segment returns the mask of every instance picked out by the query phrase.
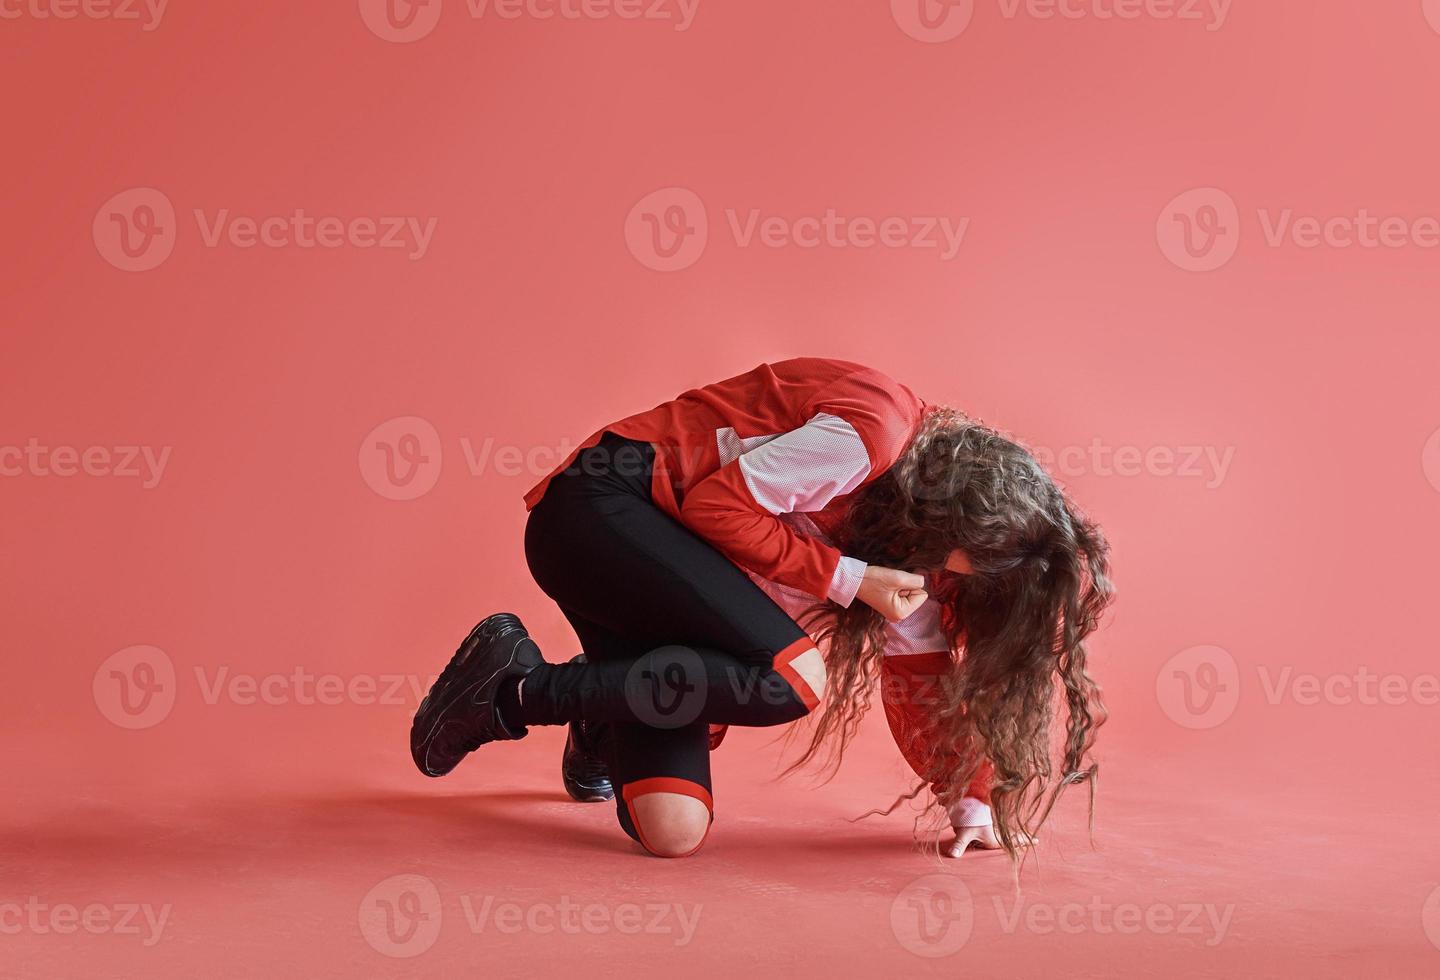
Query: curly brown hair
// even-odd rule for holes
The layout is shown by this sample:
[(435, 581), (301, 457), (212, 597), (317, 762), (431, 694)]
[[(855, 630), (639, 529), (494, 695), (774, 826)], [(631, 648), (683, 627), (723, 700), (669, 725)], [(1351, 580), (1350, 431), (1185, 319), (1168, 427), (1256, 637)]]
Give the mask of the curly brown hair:
[[(1033, 836), (1048, 816), (1063, 786), (1080, 781), (1091, 784), (1091, 823), (1097, 765), (1090, 757), (1096, 731), (1107, 717), (1099, 687), (1087, 671), (1086, 641), (1114, 596), (1106, 541), (1098, 526), (1084, 516), (1024, 447), (955, 409), (933, 408), (898, 463), (857, 493), (835, 536), (844, 553), (880, 566), (922, 572), (941, 570), (953, 549), (964, 552), (974, 572), (943, 577), (944, 585), (931, 593), (939, 601), (953, 662), (932, 710), (937, 736), (932, 771), (920, 772), (923, 782), (895, 803), (921, 795), (926, 785), (935, 787), (934, 805), (944, 807), (958, 797), (988, 757), (995, 770), (992, 799), (997, 837), (1014, 860), (1024, 834)], [(858, 729), (879, 679), (887, 622), (861, 602), (844, 608), (827, 601), (813, 608), (805, 620), (825, 651), (829, 676), (824, 710), (815, 716), (811, 741), (791, 770), (821, 758), (833, 768)], [(1051, 733), (1057, 678), (1067, 710), (1060, 779), (1054, 779)]]

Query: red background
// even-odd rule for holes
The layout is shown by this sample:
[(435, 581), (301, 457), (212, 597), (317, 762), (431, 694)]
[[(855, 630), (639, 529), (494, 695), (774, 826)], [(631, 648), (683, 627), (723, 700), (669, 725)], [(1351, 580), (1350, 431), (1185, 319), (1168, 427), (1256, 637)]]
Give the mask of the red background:
[[(1236, 0), (1223, 22), (1140, 17), (1043, 18), (984, 0), (954, 40), (927, 44), (901, 30), (904, 4), (702, 2), (687, 30), (668, 20), (473, 16), (449, 0), (432, 32), (410, 44), (377, 38), (353, 4), (173, 4), (157, 26), (6, 6), (0, 252), (4, 273), (0, 446), (170, 448), (162, 479), (52, 474), (25, 462), (0, 478), (5, 674), (0, 703), (9, 802), (0, 834), (4, 902), (173, 904), (163, 939), (5, 929), (0, 946), (7, 975), (336, 975), (580, 969), (637, 975), (886, 974), (1351, 976), (1364, 965), (1420, 977), (1440, 968), (1440, 852), (1425, 831), (1437, 808), (1433, 545), (1440, 522), (1440, 388), (1434, 384), (1440, 249), (1423, 245), (1424, 219), (1440, 214), (1433, 98), (1440, 76), (1440, 14), (1416, 1)], [(1111, 536), (1121, 600), (1092, 654), (1109, 702), (1095, 851), (1073, 793), (1023, 881), (1028, 904), (1234, 907), (1224, 939), (1157, 929), (1006, 929), (993, 903), (1014, 901), (1004, 859), (982, 854), (942, 866), (910, 849), (907, 816), (846, 822), (906, 785), (893, 745), (872, 725), (835, 783), (773, 782), (778, 752), (766, 732), (737, 732), (716, 757), (718, 825), (700, 857), (669, 863), (639, 858), (605, 807), (575, 808), (558, 794), (559, 729), (481, 755), (442, 784), (415, 775), (403, 742), (414, 702), (309, 704), (204, 697), (216, 675), (431, 676), (475, 619), (501, 608), (520, 612), (554, 659), (575, 642), (523, 569), (521, 495), (546, 466), (468, 470), (464, 445), (548, 450), (692, 386), (799, 353), (857, 359), (1043, 447), (1232, 452), (1226, 472), (1118, 474), (1089, 461), (1060, 475)], [(523, 903), (669, 901), (704, 904), (694, 941), (681, 949), (650, 936), (468, 933), (458, 896), (489, 894)], [(429, 250), (207, 246), (194, 215), (284, 216), (435, 218)], [(953, 260), (925, 248), (771, 247), (737, 242), (726, 212), (795, 218), (838, 215), (970, 220)], [(356, 911), (377, 882), (413, 872), (437, 883), (447, 926), (415, 959), (388, 959), (370, 945)], [(891, 929), (891, 905), (918, 876), (957, 874), (974, 898), (973, 935), (949, 958), (915, 957)], [(627, 216), (649, 193), (678, 186), (704, 202), (709, 238), (688, 268), (656, 272), (626, 245)], [(1197, 187), (1219, 189), (1237, 208), (1235, 257), (1209, 273), (1178, 267), (1161, 246), (1171, 200)], [(128, 188), (155, 188), (174, 206), (173, 253), (151, 271), (125, 272), (106, 260), (106, 202)], [(137, 644), (160, 648), (176, 672), (169, 715), (137, 731), (107, 721), (105, 659)], [(1298, 216), (1400, 216), (1416, 233), (1402, 248), (1271, 245), (1263, 222), (1288, 208)], [(434, 426), (435, 486), (411, 501), (376, 492), (374, 428), (402, 416)], [(1199, 645), (1229, 653), (1231, 713), (1185, 727), (1169, 659)], [(1335, 688), (1315, 705), (1266, 689), (1282, 672), (1345, 679), (1361, 669), (1403, 678), (1401, 703), (1365, 704)]]

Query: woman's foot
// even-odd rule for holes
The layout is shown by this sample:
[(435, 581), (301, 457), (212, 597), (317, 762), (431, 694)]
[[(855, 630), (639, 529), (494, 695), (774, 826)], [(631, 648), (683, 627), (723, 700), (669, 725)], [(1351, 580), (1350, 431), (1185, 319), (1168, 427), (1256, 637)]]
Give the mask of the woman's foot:
[[(571, 722), (562, 760), (562, 780), (567, 793), (576, 802), (605, 802), (614, 798), (614, 788), (600, 747), (605, 731), (600, 723)], [(570, 660), (571, 664), (587, 662), (583, 653)]]
[(469, 752), (490, 741), (519, 739), (527, 733), (525, 726), (508, 724), (501, 716), (497, 705), (499, 689), (507, 682), (515, 683), (544, 661), (539, 649), (517, 617), (506, 612), (487, 617), (470, 632), (419, 706), (412, 725), (411, 738), (412, 757), (423, 775), (438, 777), (450, 772)]

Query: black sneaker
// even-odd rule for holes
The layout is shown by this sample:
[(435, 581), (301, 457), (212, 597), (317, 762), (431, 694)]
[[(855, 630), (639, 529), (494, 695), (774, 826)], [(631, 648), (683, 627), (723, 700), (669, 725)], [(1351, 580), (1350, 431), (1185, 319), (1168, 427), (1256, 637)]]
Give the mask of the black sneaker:
[[(600, 724), (575, 721), (570, 724), (562, 760), (562, 779), (568, 795), (577, 802), (605, 802), (614, 798), (614, 790), (600, 745), (605, 731)], [(581, 654), (572, 659), (570, 663), (586, 663), (585, 656)]]
[(412, 757), (422, 773), (436, 778), (449, 772), (470, 752), (489, 741), (518, 739), (528, 733), (524, 726), (509, 726), (497, 711), (496, 696), (502, 681), (523, 676), (544, 661), (539, 649), (515, 615), (503, 613), (487, 617), (471, 631), (419, 706), (412, 725), (411, 738)]

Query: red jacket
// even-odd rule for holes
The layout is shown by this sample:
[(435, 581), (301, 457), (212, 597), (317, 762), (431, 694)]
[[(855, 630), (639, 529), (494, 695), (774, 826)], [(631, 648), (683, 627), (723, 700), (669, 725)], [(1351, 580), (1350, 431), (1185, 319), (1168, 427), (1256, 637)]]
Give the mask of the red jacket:
[[(927, 406), (907, 388), (878, 371), (854, 363), (824, 358), (798, 358), (760, 366), (744, 374), (685, 393), (646, 412), (612, 423), (587, 438), (563, 464), (525, 494), (527, 510), (540, 501), (551, 479), (606, 432), (653, 444), (657, 453), (651, 493), (656, 504), (747, 571), (783, 607), (793, 615), (823, 596), (848, 607), (864, 573), (865, 563), (843, 555), (824, 535), (841, 517), (851, 494), (888, 470), (901, 456), (921, 423)], [(914, 692), (912, 697), (886, 698), (886, 714), (899, 747), (918, 772), (927, 770), (935, 740), (926, 733), (930, 722), (920, 690), (926, 676), (947, 671), (950, 655), (932, 600), (904, 622), (891, 628), (886, 660), (885, 689)], [(974, 803), (989, 800), (990, 773), (987, 767), (967, 788), (969, 822), (989, 822), (988, 808), (977, 818)], [(954, 787), (934, 787), (946, 803), (954, 801)]]

